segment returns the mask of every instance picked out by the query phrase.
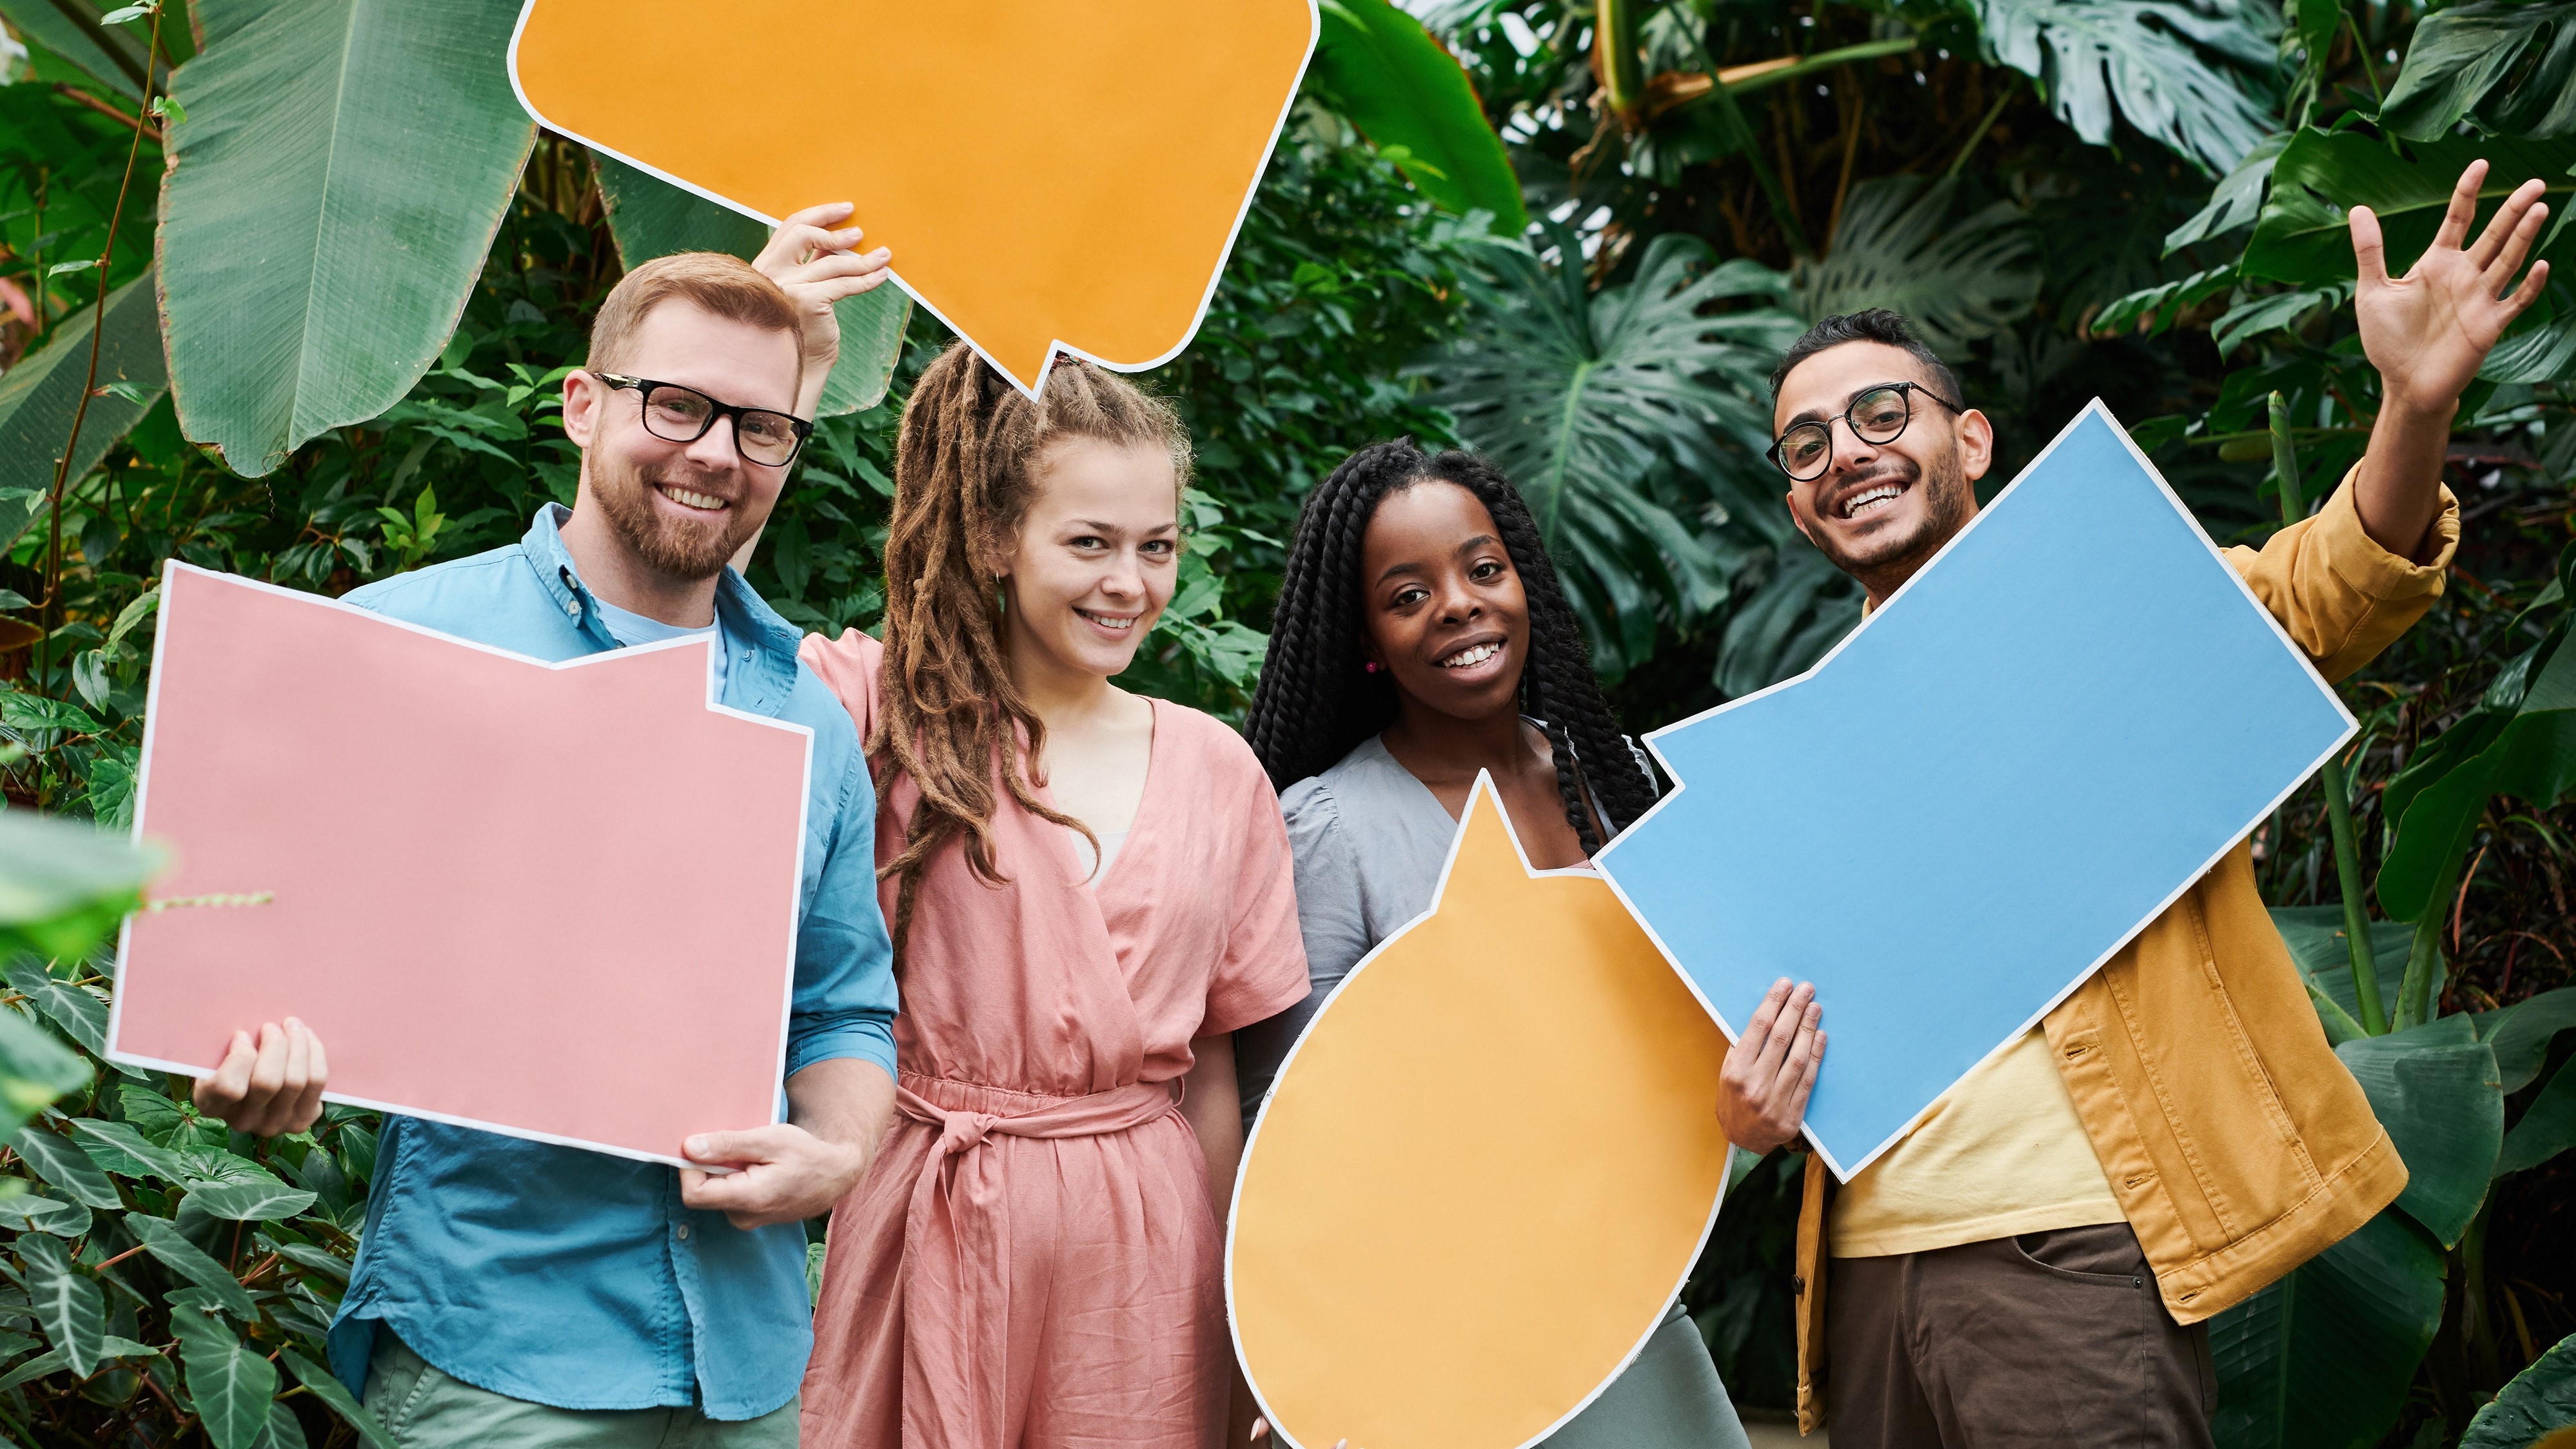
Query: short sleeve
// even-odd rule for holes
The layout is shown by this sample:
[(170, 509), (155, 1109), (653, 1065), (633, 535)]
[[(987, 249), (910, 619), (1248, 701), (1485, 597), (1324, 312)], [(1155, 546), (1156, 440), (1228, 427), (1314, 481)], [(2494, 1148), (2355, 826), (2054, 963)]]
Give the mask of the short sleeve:
[(877, 712), (878, 682), (885, 650), (881, 642), (851, 627), (835, 641), (816, 633), (805, 636), (797, 655), (839, 698), (854, 722), (863, 751), (872, 734)]
[(1298, 922), (1306, 961), (1308, 991), (1278, 1013), (1239, 1029), (1236, 1039), (1237, 1075), (1247, 1127), (1289, 1053), (1328, 996), (1375, 945), (1366, 924), (1358, 860), (1347, 831), (1342, 828), (1337, 801), (1321, 778), (1309, 778), (1291, 787), (1281, 799), (1282, 824), (1291, 850)]
[(1274, 792), (1246, 748), (1236, 739), (1233, 764), (1247, 777), (1242, 787), (1228, 792), (1245, 825), (1234, 864), (1232, 907), (1223, 954), (1210, 979), (1206, 1011), (1198, 1035), (1224, 1034), (1276, 1014), (1303, 998), (1307, 990), (1307, 960), (1298, 927), (1297, 894), (1288, 841)]

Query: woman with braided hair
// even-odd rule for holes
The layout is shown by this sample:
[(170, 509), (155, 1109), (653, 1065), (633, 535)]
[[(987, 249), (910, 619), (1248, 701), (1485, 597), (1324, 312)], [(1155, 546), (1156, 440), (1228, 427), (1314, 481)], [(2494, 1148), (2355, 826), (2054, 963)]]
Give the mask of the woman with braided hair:
[(1173, 592), (1189, 444), (1173, 411), (1108, 372), (1060, 359), (1037, 399), (1023, 395), (960, 343), (929, 367), (904, 408), (887, 542), (885, 637), (808, 638), (802, 654), (857, 718), (879, 792), (876, 855), (898, 982), (898, 1115), (868, 1174), (834, 1212), (804, 1393), (803, 1442), (832, 1449), (1066, 1449), (1107, 1444), (1208, 1449), (1223, 1437), (1234, 1375), (1221, 1288), (1222, 1221), (1241, 1146), (1231, 1032), (1290, 1006), (1308, 990), (1283, 827), (1272, 787), (1245, 742), (1210, 716), (1114, 687)]
[[(1406, 439), (1361, 449), (1335, 470), (1306, 500), (1288, 559), (1247, 733), (1280, 798), (1294, 857), (1297, 905), (1312, 989), (1296, 1007), (1237, 1034), (1243, 1110), (1247, 1126), (1291, 1047), (1328, 994), (1378, 944), (1428, 909), (1478, 772), (1490, 773), (1533, 867), (1580, 866), (1654, 801), (1652, 777), (1602, 697), (1581, 635), (1526, 504), (1498, 469), (1469, 452), (1425, 453)], [(1743, 1448), (1747, 1441), (1696, 1329), (1677, 1307), (1622, 1376), (1548, 1441), (1552, 1449)]]

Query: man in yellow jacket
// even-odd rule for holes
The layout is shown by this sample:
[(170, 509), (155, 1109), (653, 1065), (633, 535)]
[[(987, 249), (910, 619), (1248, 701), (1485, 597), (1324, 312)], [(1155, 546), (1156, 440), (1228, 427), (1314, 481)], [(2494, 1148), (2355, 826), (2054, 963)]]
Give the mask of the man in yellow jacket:
[[(2242, 843), (2030, 1032), (1953, 1087), (1905, 1137), (1838, 1191), (1811, 1157), (1797, 1244), (1801, 1430), (1830, 1419), (1835, 1449), (1984, 1449), (2005, 1445), (2208, 1446), (2214, 1390), (2204, 1323), (2354, 1230), (2399, 1194), (2407, 1171), (2357, 1085), (2332, 1053), (2257, 889)], [(2366, 455), (2316, 514), (2229, 561), (2330, 681), (2364, 665), (2432, 606), (2459, 537), (2458, 507), (2439, 479), (2457, 402), (2506, 325), (2541, 292), (2548, 264), (2512, 286), (2546, 216), (2538, 180), (2516, 191), (2474, 242), (2468, 240), (2484, 162), (2464, 173), (2435, 243), (2403, 278), (2388, 277), (2377, 218), (2353, 208), (2361, 343), (2384, 384)], [(1802, 532), (1879, 604), (1969, 523), (1993, 434), (1941, 361), (1890, 311), (1827, 318), (1792, 347), (1774, 375), (1776, 460), (1792, 482), (1787, 500)], [(1794, 1139), (1825, 1045), (1812, 988), (1778, 982), (1727, 1061), (1718, 1115), (1736, 1146), (1762, 1152)]]

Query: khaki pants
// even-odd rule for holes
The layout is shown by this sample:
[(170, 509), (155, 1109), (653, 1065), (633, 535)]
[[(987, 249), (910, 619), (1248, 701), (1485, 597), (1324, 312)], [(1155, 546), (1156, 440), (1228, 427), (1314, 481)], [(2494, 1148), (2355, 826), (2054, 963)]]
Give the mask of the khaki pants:
[(800, 1414), (795, 1401), (756, 1420), (733, 1422), (711, 1420), (695, 1408), (589, 1411), (570, 1410), (519, 1400), (458, 1381), (426, 1362), (388, 1330), (378, 1335), (363, 1402), (403, 1449), (660, 1449), (796, 1449)]
[(2167, 1313), (2135, 1236), (2124, 1223), (2041, 1232), (1913, 1254), (1829, 1260), (1825, 1406), (1833, 1449), (2182, 1449), (2209, 1449), (2216, 1388), (2204, 1324), (2183, 1329)]

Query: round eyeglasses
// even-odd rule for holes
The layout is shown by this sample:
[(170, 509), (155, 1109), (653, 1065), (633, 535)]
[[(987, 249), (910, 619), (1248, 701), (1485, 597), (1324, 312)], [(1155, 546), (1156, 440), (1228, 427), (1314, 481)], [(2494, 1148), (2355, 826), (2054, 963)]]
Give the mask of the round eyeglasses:
[(634, 389), (640, 393), (642, 420), (647, 431), (657, 438), (678, 443), (692, 443), (705, 435), (719, 418), (731, 418), (736, 449), (746, 461), (781, 469), (792, 462), (811, 433), (813, 424), (785, 413), (721, 403), (700, 392), (681, 385), (627, 375), (595, 373), (612, 390)]
[[(1918, 382), (1895, 382), (1872, 387), (1856, 395), (1840, 417), (1858, 440), (1870, 444), (1886, 444), (1901, 436), (1911, 420), (1911, 395), (1918, 392), (1956, 413), (1964, 409)], [(1802, 482), (1821, 476), (1830, 465), (1833, 448), (1830, 426), (1833, 419), (1809, 420), (1793, 425), (1779, 436), (1766, 455), (1793, 481)]]

